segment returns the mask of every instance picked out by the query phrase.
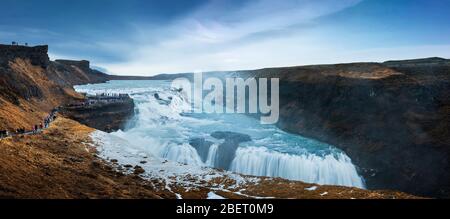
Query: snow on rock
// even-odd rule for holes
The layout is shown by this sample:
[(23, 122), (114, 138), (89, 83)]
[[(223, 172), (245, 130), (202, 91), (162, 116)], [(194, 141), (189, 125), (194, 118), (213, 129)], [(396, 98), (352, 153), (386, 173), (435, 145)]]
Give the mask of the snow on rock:
[(224, 197), (220, 196), (213, 192), (209, 192), (208, 195), (207, 199), (226, 199)]
[(320, 194), (320, 196), (324, 196), (328, 194), (328, 192), (324, 192)]
[(305, 190), (309, 191), (313, 191), (317, 189), (317, 186), (311, 186), (313, 187), (305, 188)]
[[(180, 185), (187, 189), (194, 188), (212, 180), (225, 177), (234, 181), (234, 185), (222, 185), (216, 184), (217, 189), (232, 189), (248, 183), (257, 184), (260, 179), (256, 177), (246, 177), (226, 171), (221, 171), (206, 167), (192, 165), (188, 165), (171, 161), (157, 157), (144, 151), (143, 149), (131, 144), (126, 140), (115, 135), (113, 135), (100, 131), (91, 132), (91, 137), (95, 145), (96, 145), (99, 157), (100, 157), (106, 160), (116, 160), (118, 165), (123, 165), (140, 166), (146, 171), (140, 175), (144, 178), (153, 180), (158, 179), (163, 183), (164, 183), (167, 190), (171, 191), (171, 185)], [(127, 171), (132, 174), (132, 169)]]

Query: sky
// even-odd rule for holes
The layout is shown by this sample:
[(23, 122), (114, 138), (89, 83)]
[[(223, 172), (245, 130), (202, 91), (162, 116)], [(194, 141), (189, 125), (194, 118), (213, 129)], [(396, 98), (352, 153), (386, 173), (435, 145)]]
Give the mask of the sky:
[(162, 73), (177, 73), (207, 71), (238, 70), (316, 64), (324, 64), (358, 62), (379, 62), (388, 60), (430, 57), (438, 57), (450, 58), (450, 0), (230, 0), (79, 0), (75, 1), (63, 0), (0, 0), (1, 9), (0, 18), (0, 43), (9, 44), (13, 41), (33, 45), (48, 44), (50, 59), (83, 59), (90, 60), (92, 65), (110, 74), (125, 75), (154, 75)]

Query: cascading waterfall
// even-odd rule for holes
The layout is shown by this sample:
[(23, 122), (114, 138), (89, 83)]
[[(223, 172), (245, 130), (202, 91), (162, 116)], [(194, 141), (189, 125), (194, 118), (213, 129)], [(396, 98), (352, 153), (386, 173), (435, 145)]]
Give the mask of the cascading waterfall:
[(205, 165), (210, 167), (214, 167), (214, 165), (216, 161), (217, 154), (218, 148), (219, 146), (217, 144), (213, 144), (209, 149), (207, 158), (205, 164)]
[[(311, 183), (348, 186), (364, 188), (364, 183), (348, 156), (332, 146), (300, 136), (286, 133), (273, 126), (262, 126), (258, 120), (243, 115), (231, 114), (194, 114), (183, 113), (190, 108), (190, 103), (184, 95), (178, 91), (170, 89), (170, 83), (163, 81), (112, 81), (104, 84), (83, 85), (75, 87), (77, 91), (93, 94), (98, 93), (128, 93), (134, 99), (136, 107), (136, 115), (128, 130), (110, 133), (126, 140), (132, 145), (157, 156), (178, 162), (191, 165), (215, 167), (222, 161), (225, 152), (235, 155), (228, 166), (228, 170), (249, 175), (280, 177), (293, 180), (298, 180)], [(225, 149), (220, 147), (230, 147), (223, 140), (216, 139), (210, 135), (216, 131), (230, 131), (247, 135), (251, 138), (250, 142), (241, 143), (235, 148)], [(189, 141), (195, 138), (202, 139), (202, 145), (192, 146)]]
[(312, 183), (334, 185), (350, 186), (362, 188), (364, 187), (363, 183), (350, 159), (342, 153), (334, 155), (328, 155), (321, 157), (313, 154), (297, 155), (293, 155), (270, 151), (262, 147), (248, 147), (244, 148), (239, 148), (229, 170), (236, 172), (252, 175), (279, 177)]

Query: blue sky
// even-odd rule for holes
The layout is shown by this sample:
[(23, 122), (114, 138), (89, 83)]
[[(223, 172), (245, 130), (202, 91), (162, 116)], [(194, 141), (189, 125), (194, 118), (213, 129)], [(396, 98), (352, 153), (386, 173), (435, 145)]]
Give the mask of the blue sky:
[(171, 73), (201, 71), (252, 69), (269, 67), (365, 61), (379, 61), (437, 56), (450, 58), (450, 0), (245, 0), (141, 0), (116, 1), (112, 0), (80, 0), (76, 1), (46, 0), (35, 1), (17, 0), (1, 0), (2, 12), (0, 16), (0, 43), (9, 43), (15, 41), (32, 44), (50, 44), (50, 58), (89, 59), (93, 65), (102, 67), (112, 74), (131, 75), (152, 75), (160, 73)]

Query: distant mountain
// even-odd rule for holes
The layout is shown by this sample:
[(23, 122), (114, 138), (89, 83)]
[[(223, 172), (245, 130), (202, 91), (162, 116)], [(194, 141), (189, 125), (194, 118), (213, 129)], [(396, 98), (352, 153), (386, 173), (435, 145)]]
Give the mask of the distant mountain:
[(387, 61), (383, 63), (385, 65), (391, 67), (396, 67), (410, 65), (412, 66), (413, 65), (417, 66), (422, 65), (430, 66), (433, 65), (450, 65), (450, 60), (438, 57), (430, 57), (432, 58), (415, 59), (407, 60), (403, 60)]

